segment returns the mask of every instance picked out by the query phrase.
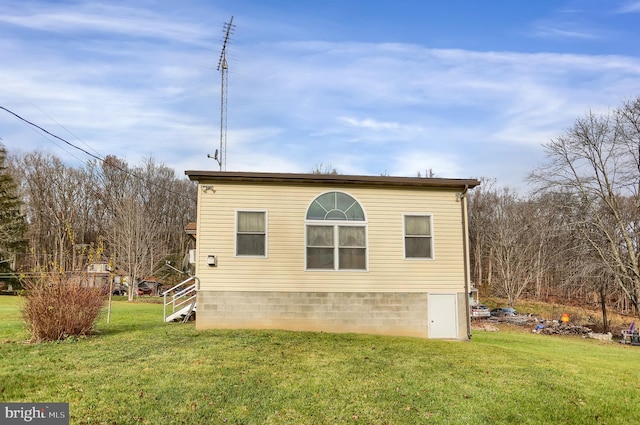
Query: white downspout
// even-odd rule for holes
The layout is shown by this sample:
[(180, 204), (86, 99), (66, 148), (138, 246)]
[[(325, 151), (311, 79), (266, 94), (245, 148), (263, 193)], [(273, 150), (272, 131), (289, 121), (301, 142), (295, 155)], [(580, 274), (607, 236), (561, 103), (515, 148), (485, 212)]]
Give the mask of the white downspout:
[(469, 295), (471, 286), (470, 277), (470, 261), (469, 242), (467, 198), (468, 185), (465, 185), (464, 191), (462, 192), (460, 197), (461, 203), (462, 226), (463, 234), (463, 244), (464, 266), (465, 296), (466, 317), (467, 331), (468, 338), (470, 341), (472, 336), (471, 331), (471, 325), (470, 310)]

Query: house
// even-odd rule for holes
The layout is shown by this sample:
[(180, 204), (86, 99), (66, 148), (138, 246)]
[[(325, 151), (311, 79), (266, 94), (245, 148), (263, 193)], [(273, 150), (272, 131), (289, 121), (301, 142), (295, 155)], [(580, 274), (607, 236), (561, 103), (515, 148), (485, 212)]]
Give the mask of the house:
[(111, 272), (109, 266), (107, 262), (92, 262), (87, 265), (87, 269), (86, 276), (82, 276), (82, 281), (83, 279), (85, 285), (89, 287), (103, 287), (108, 288), (110, 282), (111, 276)]
[(185, 171), (190, 179), (198, 182), (196, 261), (195, 271), (198, 279), (196, 327), (200, 329), (223, 328), (243, 328), (364, 333), (464, 340), (470, 338), (466, 192), (479, 184), (478, 180), (308, 174), (196, 171)]

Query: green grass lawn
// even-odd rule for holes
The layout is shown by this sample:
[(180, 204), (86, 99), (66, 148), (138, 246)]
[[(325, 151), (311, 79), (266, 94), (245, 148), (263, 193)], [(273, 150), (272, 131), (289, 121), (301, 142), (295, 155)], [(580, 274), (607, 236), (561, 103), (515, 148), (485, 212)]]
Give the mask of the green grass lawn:
[(89, 338), (59, 343), (25, 344), (28, 336), (20, 318), (18, 297), (0, 297), (0, 401), (49, 402), (69, 402), (72, 424), (499, 424), (637, 424), (640, 419), (640, 347), (600, 343), (575, 337), (545, 336), (513, 331), (475, 332), (471, 343), (380, 336), (272, 331), (195, 331), (193, 323), (162, 323), (162, 304), (115, 301), (109, 325), (101, 318), (97, 334)]

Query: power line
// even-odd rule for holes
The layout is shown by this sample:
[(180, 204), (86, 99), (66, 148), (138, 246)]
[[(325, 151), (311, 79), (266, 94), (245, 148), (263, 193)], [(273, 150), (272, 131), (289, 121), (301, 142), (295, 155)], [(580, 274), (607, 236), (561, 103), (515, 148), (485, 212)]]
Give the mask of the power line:
[(4, 110), (20, 120), (30, 125), (51, 136), (88, 155), (95, 159), (100, 160), (98, 161), (104, 162), (104, 159), (96, 155), (89, 152), (82, 148), (77, 146), (66, 140), (52, 133), (40, 126), (26, 119), (12, 111), (0, 105), (0, 109)]
[(97, 154), (99, 154), (99, 152), (81, 139), (75, 134), (70, 130), (63, 125), (49, 114), (36, 105), (34, 103), (27, 99), (27, 103), (28, 102), (42, 113), (70, 134), (81, 143), (85, 146), (90, 149)]
[(50, 142), (71, 156), (77, 159), (78, 161), (83, 162), (83, 160), (68, 148), (64, 146), (58, 142), (47, 135), (40, 132), (35, 128), (31, 126), (25, 122), (20, 123), (26, 128), (33, 132), (33, 133), (38, 135), (44, 139)]
[(16, 113), (0, 105), (0, 109), (4, 110), (21, 121), (39, 130), (52, 137), (61, 141), (75, 149), (79, 150), (92, 158), (97, 160), (104, 164), (116, 169), (134, 178), (150, 184), (167, 192), (189, 200), (194, 200), (191, 198), (186, 196), (182, 193), (173, 191), (161, 185), (156, 183), (150, 179), (146, 179), (126, 169), (119, 167), (111, 162), (107, 162), (105, 159), (82, 148), (72, 143), (61, 137), (54, 134), (42, 127), (30, 121)]

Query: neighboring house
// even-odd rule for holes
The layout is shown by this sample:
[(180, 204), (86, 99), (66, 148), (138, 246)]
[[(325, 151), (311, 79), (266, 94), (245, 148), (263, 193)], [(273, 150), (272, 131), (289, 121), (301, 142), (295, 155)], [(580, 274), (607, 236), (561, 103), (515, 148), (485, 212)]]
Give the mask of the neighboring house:
[(107, 262), (95, 262), (87, 264), (87, 270), (86, 277), (83, 279), (88, 287), (104, 287), (108, 288), (111, 276)]
[(195, 222), (189, 222), (185, 227), (185, 233), (191, 236), (195, 241), (197, 238), (197, 223)]
[(197, 329), (220, 328), (244, 328), (366, 333), (466, 340), (470, 337), (466, 191), (480, 184), (478, 180), (274, 173), (186, 171), (190, 179), (199, 182), (197, 219), (196, 274), (199, 280), (196, 325)]

